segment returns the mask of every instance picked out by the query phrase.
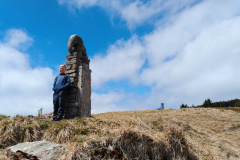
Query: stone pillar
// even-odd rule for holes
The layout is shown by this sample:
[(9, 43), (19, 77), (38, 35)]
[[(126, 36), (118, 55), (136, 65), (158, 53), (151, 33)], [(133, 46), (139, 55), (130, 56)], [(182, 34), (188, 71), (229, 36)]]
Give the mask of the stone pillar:
[(66, 74), (70, 75), (71, 83), (71, 87), (69, 91), (66, 99), (65, 118), (84, 117), (90, 117), (91, 115), (91, 71), (89, 67), (89, 63), (90, 61), (87, 56), (85, 46), (84, 46), (81, 38), (77, 35), (72, 35), (69, 39), (68, 43), (68, 47), (70, 54), (67, 54), (66, 57), (67, 58), (66, 65), (67, 69)]

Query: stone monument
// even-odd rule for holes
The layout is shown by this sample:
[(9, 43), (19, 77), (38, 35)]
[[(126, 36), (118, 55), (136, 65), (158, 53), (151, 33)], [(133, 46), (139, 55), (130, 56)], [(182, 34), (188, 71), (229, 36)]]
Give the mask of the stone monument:
[(83, 41), (81, 37), (77, 35), (71, 35), (68, 41), (68, 49), (70, 54), (65, 55), (67, 59), (66, 64), (66, 74), (70, 75), (71, 83), (71, 88), (69, 89), (68, 94), (66, 98), (65, 117), (65, 118), (69, 118), (80, 117), (82, 118), (91, 116), (91, 71), (89, 67), (90, 60), (89, 60), (87, 55), (86, 53), (86, 49), (83, 43)]

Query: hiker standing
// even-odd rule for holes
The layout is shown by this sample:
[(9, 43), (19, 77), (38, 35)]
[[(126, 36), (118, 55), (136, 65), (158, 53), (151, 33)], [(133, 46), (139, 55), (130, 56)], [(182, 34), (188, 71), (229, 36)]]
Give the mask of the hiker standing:
[(70, 76), (66, 74), (65, 75), (66, 67), (64, 64), (62, 66), (61, 64), (59, 69), (60, 73), (59, 76), (56, 77), (53, 86), (53, 92), (54, 90), (53, 97), (53, 102), (54, 108), (53, 117), (53, 121), (58, 121), (62, 119), (64, 114), (65, 106), (65, 101), (68, 89), (71, 85), (71, 83)]

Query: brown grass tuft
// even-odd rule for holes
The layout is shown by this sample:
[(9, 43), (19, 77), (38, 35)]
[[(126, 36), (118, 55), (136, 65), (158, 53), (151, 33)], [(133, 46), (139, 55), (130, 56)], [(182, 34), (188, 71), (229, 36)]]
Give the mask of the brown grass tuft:
[[(159, 159), (157, 160), (166, 159), (192, 159), (189, 156), (188, 146), (187, 145), (184, 137), (178, 129), (171, 127), (166, 132), (166, 140), (162, 139), (163, 140), (156, 140), (149, 136), (141, 133), (130, 130), (123, 131), (122, 133), (115, 137), (109, 138), (103, 138), (99, 140), (94, 140), (86, 144), (87, 143), (80, 145), (76, 145), (72, 152), (66, 156), (70, 157), (74, 157), (76, 159), (83, 159), (89, 157), (92, 159), (129, 159), (148, 160)], [(180, 149), (180, 151), (177, 150)]]
[(11, 123), (7, 126), (3, 126), (5, 127), (1, 128), (0, 135), (0, 147), (3, 148), (4, 148), (10, 145), (16, 144), (20, 142), (23, 142), (24, 138), (24, 130), (19, 123)]
[(180, 159), (185, 160), (189, 159), (189, 154), (188, 145), (182, 130), (180, 129), (176, 126), (170, 126), (166, 128), (164, 132), (164, 137), (167, 153), (169, 159)]
[(165, 156), (165, 147), (163, 143), (163, 142), (155, 140), (147, 135), (132, 131), (124, 131), (121, 135), (117, 140), (117, 145), (120, 149), (124, 156), (125, 157), (131, 159), (147, 159), (145, 160), (152, 159), (163, 159)]
[(0, 115), (0, 121), (6, 118), (8, 118), (8, 116), (4, 115)]

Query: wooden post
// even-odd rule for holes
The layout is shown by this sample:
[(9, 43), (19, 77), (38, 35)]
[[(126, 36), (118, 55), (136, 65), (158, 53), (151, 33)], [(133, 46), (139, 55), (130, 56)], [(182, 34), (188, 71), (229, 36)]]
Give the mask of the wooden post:
[(42, 112), (43, 108), (41, 108), (41, 119), (42, 117)]

